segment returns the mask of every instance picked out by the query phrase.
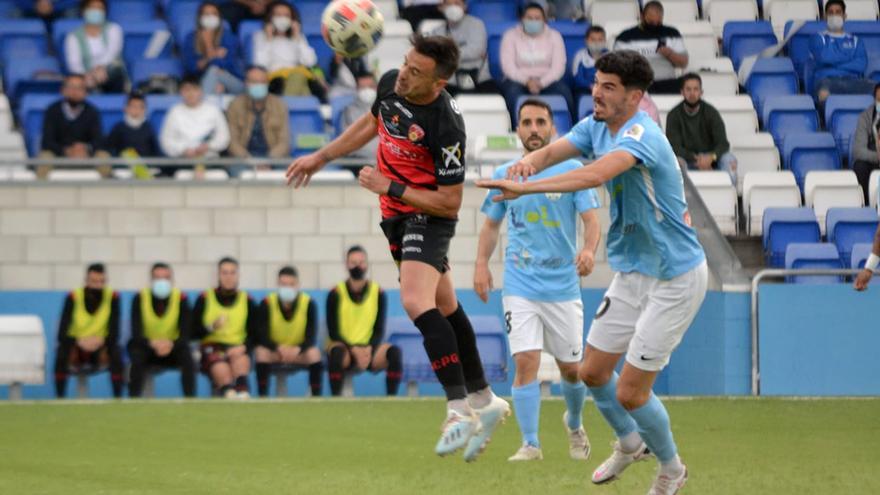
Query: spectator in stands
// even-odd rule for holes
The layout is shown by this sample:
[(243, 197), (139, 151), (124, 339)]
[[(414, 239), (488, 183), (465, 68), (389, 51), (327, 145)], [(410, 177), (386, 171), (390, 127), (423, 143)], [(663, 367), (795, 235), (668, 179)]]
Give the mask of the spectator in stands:
[(301, 96), (314, 94), (310, 86), (316, 85), (315, 92), (323, 96), (318, 78), (311, 68), (317, 64), (317, 55), (304, 36), (298, 11), (283, 1), (273, 3), (264, 20), (264, 30), (253, 33), (254, 63), (267, 68), (269, 72), (270, 88), (271, 93), (293, 96)]
[(85, 286), (71, 291), (65, 299), (58, 330), (58, 346), (56, 350), (54, 367), (56, 394), (59, 399), (65, 397), (68, 377), (72, 367), (78, 371), (99, 370), (109, 365), (113, 396), (119, 399), (122, 395), (124, 386), (122, 355), (119, 345), (119, 322), (120, 316), (119, 295), (106, 284), (106, 272), (104, 264), (96, 263), (88, 266), (85, 279)]
[(316, 303), (311, 299), (310, 295), (300, 290), (297, 270), (291, 266), (285, 266), (278, 273), (278, 291), (268, 294), (259, 307), (260, 323), (259, 328), (260, 334), (254, 351), (259, 396), (263, 397), (268, 395), (269, 379), (273, 365), (280, 365), (308, 367), (311, 396), (316, 397), (322, 395), (323, 365), (320, 351), (316, 345), (318, 315)]
[(67, 34), (64, 41), (65, 61), (69, 73), (83, 74), (89, 90), (111, 93), (120, 93), (125, 91), (126, 79), (125, 67), (122, 61), (123, 31), (119, 25), (106, 20), (107, 5), (105, 0), (86, 0), (81, 3), (81, 13), (84, 21), (83, 25)]
[[(62, 87), (62, 99), (47, 107), (44, 117), (42, 130), (40, 158), (47, 159), (57, 157), (80, 159), (109, 156), (104, 148), (100, 114), (96, 107), (86, 101), (87, 89), (84, 75), (72, 74), (65, 77)], [(37, 168), (37, 173), (40, 178), (46, 178), (52, 166), (41, 166)], [(102, 174), (109, 175), (109, 167), (98, 167)]]
[(269, 82), (267, 70), (259, 66), (251, 66), (246, 73), (246, 93), (236, 97), (230, 105), (227, 114), (230, 135), (229, 154), (236, 157), (263, 157), (278, 158), (290, 156), (290, 138), (287, 105), (282, 99), (268, 92)]
[(650, 93), (667, 94), (673, 94), (679, 91), (680, 85), (675, 75), (675, 68), (683, 68), (687, 66), (689, 58), (682, 36), (676, 28), (663, 24), (664, 9), (659, 1), (654, 0), (646, 3), (643, 8), (641, 21), (639, 25), (624, 31), (617, 37), (614, 46), (614, 50), (628, 49), (636, 51), (647, 58), (654, 72), (654, 82), (649, 89)]
[(713, 106), (703, 100), (702, 82), (699, 74), (689, 73), (682, 77), (681, 93), (684, 99), (667, 114), (666, 132), (667, 137), (681, 165), (693, 170), (709, 170), (716, 169), (726, 171), (736, 184), (737, 159), (731, 154), (724, 123), (720, 114)]
[(232, 0), (222, 4), (223, 17), (230, 23), (233, 31), (237, 32), (240, 21), (247, 20), (262, 19), (270, 9), (271, 0)]
[(446, 19), (445, 24), (429, 34), (451, 37), (459, 47), (460, 52), (459, 65), (453, 77), (449, 79), (446, 89), (454, 96), (459, 93), (498, 93), (498, 88), (492, 79), (489, 71), (487, 50), (488, 40), (485, 26), (482, 20), (466, 13), (466, 0), (444, 0), (441, 9)]
[(356, 94), (358, 90), (357, 83), (357, 75), (371, 71), (364, 57), (354, 58), (347, 58), (335, 53), (330, 65), (328, 98), (332, 99), (340, 96)]
[(37, 17), (41, 19), (46, 23), (47, 31), (51, 29), (51, 22), (62, 17), (73, 17), (76, 13), (80, 0), (15, 0), (15, 4), (25, 17)]
[(168, 368), (178, 368), (181, 374), (181, 383), (184, 395), (189, 398), (195, 396), (195, 370), (189, 343), (190, 325), (190, 310), (186, 295), (180, 289), (173, 286), (173, 275), (171, 267), (165, 263), (156, 263), (150, 268), (151, 282), (150, 287), (143, 288), (133, 299), (131, 309), (131, 338), (128, 344), (128, 352), (131, 363), (129, 389), (129, 396), (140, 397), (143, 391), (144, 377), (149, 367)]
[(362, 246), (351, 246), (346, 255), (346, 268), (350, 276), (331, 290), (327, 297), (326, 310), (327, 325), (330, 342), (328, 346), (328, 369), (332, 395), (337, 396), (341, 394), (345, 372), (349, 370), (374, 372), (386, 370), (386, 395), (396, 395), (401, 378), (402, 356), (400, 349), (387, 343), (383, 343), (387, 303), (385, 294), (378, 284), (366, 278), (368, 266), (367, 254)]
[(586, 3), (581, 0), (547, 0), (548, 8), (548, 17), (557, 20), (579, 20), (585, 18), (584, 9), (584, 4)]
[(399, 10), (400, 17), (410, 23), (413, 32), (418, 32), (420, 23), (426, 19), (444, 19), (444, 16), (439, 7), (443, 0), (398, 0)]
[(146, 105), (144, 97), (139, 93), (131, 93), (127, 101), (123, 121), (116, 124), (111, 131), (106, 142), (107, 151), (114, 156), (141, 157), (153, 157), (161, 155), (156, 134), (150, 123), (146, 118)]
[(874, 86), (874, 94), (875, 102), (860, 114), (852, 144), (853, 169), (863, 190), (866, 205), (870, 204), (869, 191), (869, 180), (872, 171), (880, 168), (880, 147), (878, 147), (878, 135), (880, 135), (880, 83)]
[(566, 101), (570, 114), (576, 118), (576, 113), (570, 89), (561, 80), (566, 70), (566, 51), (561, 34), (547, 25), (544, 5), (540, 2), (529, 2), (523, 10), (520, 24), (508, 30), (503, 36), (500, 49), (501, 67), (503, 74), (501, 90), (507, 104), (511, 122), (517, 122), (516, 115), (517, 100), (521, 95), (556, 94), (561, 95)]
[(827, 0), (824, 8), (827, 30), (812, 35), (810, 42), (810, 52), (815, 65), (813, 80), (815, 96), (820, 103), (824, 102), (830, 94), (870, 94), (874, 82), (863, 78), (867, 65), (867, 55), (863, 41), (856, 36), (844, 31), (844, 22), (846, 18), (845, 3), (841, 0)]
[(248, 376), (250, 369), (249, 345), (258, 333), (259, 318), (252, 300), (246, 292), (239, 289), (239, 262), (231, 257), (225, 257), (218, 262), (218, 287), (203, 292), (196, 301), (192, 319), (192, 338), (201, 340), (201, 369), (211, 380), (215, 395), (227, 398), (249, 398), (248, 385)]
[[(223, 112), (215, 105), (204, 101), (202, 89), (196, 76), (186, 76), (181, 83), (180, 92), (183, 101), (173, 106), (168, 112), (163, 123), (159, 139), (162, 150), (167, 156), (189, 158), (216, 157), (228, 147), (230, 142), (229, 128)], [(174, 167), (163, 167), (163, 175), (173, 174)]]
[(608, 52), (607, 44), (606, 33), (603, 27), (598, 25), (592, 25), (587, 30), (585, 34), (585, 47), (581, 49), (574, 55), (571, 68), (572, 75), (574, 79), (574, 96), (577, 98), (584, 95), (591, 94), (596, 72), (595, 65), (595, 61), (602, 55)]
[[(342, 130), (346, 129), (354, 123), (365, 114), (370, 112), (377, 95), (377, 82), (375, 76), (371, 73), (367, 72), (359, 75), (357, 79), (357, 95), (355, 100), (342, 111), (341, 122)], [(368, 144), (352, 153), (351, 156), (358, 157), (375, 158), (378, 147), (378, 137), (374, 137)]]
[(184, 72), (200, 76), (203, 92), (208, 95), (222, 93), (238, 94), (244, 91), (241, 69), (238, 39), (224, 28), (218, 5), (210, 1), (205, 1), (199, 6), (195, 31), (188, 34), (183, 47)]

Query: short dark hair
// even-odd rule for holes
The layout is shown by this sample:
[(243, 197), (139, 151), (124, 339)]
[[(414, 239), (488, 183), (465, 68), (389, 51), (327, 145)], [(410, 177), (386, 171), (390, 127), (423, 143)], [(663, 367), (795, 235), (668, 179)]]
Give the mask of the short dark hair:
[[(298, 10), (295, 6), (288, 2), (283, 0), (276, 0), (268, 5), (265, 12), (264, 18), (264, 22), (268, 23), (272, 23), (272, 12), (276, 6), (280, 5), (289, 8), (291, 12), (292, 16), (292, 21), (301, 22), (300, 14)], [(290, 27), (289, 31), (293, 29)]]
[(702, 88), (702, 80), (699, 74), (693, 72), (689, 72), (680, 77), (680, 88), (683, 89), (685, 84), (688, 80), (695, 80), (699, 82)]
[(546, 7), (544, 3), (539, 1), (528, 1), (522, 8), (520, 14), (520, 19), (524, 16), (526, 11), (531, 8), (535, 8), (540, 9), (545, 20), (547, 16)]
[(151, 274), (157, 270), (160, 269), (166, 269), (170, 271), (172, 271), (171, 267), (168, 263), (164, 262), (157, 262), (152, 265), (150, 272)]
[(278, 275), (279, 279), (282, 276), (292, 276), (297, 278), (299, 277), (298, 272), (296, 268), (290, 265), (286, 265), (279, 270)]
[(411, 35), (410, 41), (413, 47), (417, 52), (434, 60), (436, 64), (435, 74), (443, 79), (447, 79), (453, 75), (458, 68), (460, 52), (458, 46), (452, 38), (444, 36), (424, 36), (418, 33)]
[(594, 33), (600, 33), (604, 35), (606, 35), (606, 31), (605, 30), (602, 26), (598, 25), (591, 25), (586, 31), (584, 36), (587, 37), (591, 34)]
[(846, 12), (846, 6), (844, 1), (842, 0), (827, 0), (824, 7), (824, 12), (827, 14), (829, 7), (833, 5), (839, 5), (842, 9), (845, 14)]
[(621, 79), (621, 83), (628, 89), (639, 89), (645, 92), (653, 81), (654, 74), (650, 64), (645, 57), (634, 51), (630, 50), (617, 50), (603, 55), (597, 60), (595, 66), (597, 70), (604, 73), (617, 75)]
[(232, 257), (228, 256), (221, 258), (218, 263), (218, 268), (224, 264), (229, 263), (233, 264), (236, 266), (240, 265), (239, 264), (238, 260)]
[(80, 14), (83, 14), (89, 4), (93, 2), (98, 2), (102, 4), (105, 10), (106, 11), (108, 7), (107, 2), (106, 0), (82, 0), (80, 1), (79, 10)]
[(93, 263), (87, 266), (86, 273), (95, 273), (104, 274), (106, 271), (106, 266), (102, 263)]
[(664, 8), (661, 2), (657, 0), (652, 0), (644, 4), (642, 11), (643, 15), (649, 8), (655, 8), (659, 10), (662, 14), (664, 12)]
[(544, 100), (537, 98), (528, 98), (521, 104), (517, 112), (517, 124), (521, 118), (522, 109), (527, 106), (531, 106), (538, 107), (545, 109), (550, 117), (552, 122), (553, 116), (552, 108)]
[(66, 75), (65, 75), (63, 79), (63, 84), (67, 84), (70, 80), (75, 79), (79, 79), (83, 81), (85, 81), (85, 76), (84, 74), (76, 73), (71, 73)]
[(347, 251), (346, 256), (346, 260), (351, 255), (358, 252), (363, 253), (365, 256), (367, 253), (364, 247), (356, 244), (357, 245), (352, 245)]
[(201, 87), (201, 82), (199, 76), (195, 74), (187, 74), (181, 79), (180, 86), (181, 88), (186, 85), (189, 85)]
[(139, 92), (135, 91), (128, 94), (127, 98), (126, 103), (130, 103), (131, 101), (138, 100), (145, 102), (145, 98), (143, 94)]

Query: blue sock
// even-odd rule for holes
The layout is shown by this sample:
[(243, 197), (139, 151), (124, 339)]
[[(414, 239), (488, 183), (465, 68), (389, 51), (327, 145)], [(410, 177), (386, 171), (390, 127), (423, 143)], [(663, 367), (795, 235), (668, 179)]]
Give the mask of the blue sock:
[(567, 425), (569, 429), (576, 430), (582, 426), (582, 415), (584, 400), (586, 392), (586, 387), (583, 382), (579, 381), (572, 383), (562, 380), (561, 383), (561, 390), (566, 402), (568, 415), (567, 418)]
[(608, 424), (612, 427), (617, 437), (621, 438), (637, 430), (638, 426), (634, 420), (618, 401), (616, 391), (618, 378), (618, 374), (614, 372), (610, 380), (604, 385), (597, 387), (588, 387), (594, 399), (596, 405)]
[(522, 434), (523, 442), (536, 447), (540, 446), (538, 435), (539, 420), (541, 400), (540, 393), (540, 386), (538, 381), (535, 381), (519, 387), (512, 387), (512, 394), (514, 405), (514, 409)]
[(652, 393), (647, 403), (643, 407), (628, 412), (638, 425), (640, 435), (648, 447), (657, 457), (660, 462), (664, 463), (674, 459), (677, 453), (677, 449), (672, 435), (668, 413), (661, 401)]

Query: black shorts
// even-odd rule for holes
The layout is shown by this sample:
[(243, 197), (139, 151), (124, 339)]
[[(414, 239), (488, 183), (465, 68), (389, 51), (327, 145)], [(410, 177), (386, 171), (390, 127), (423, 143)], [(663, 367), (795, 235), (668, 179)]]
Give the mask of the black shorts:
[(449, 270), (448, 253), (450, 242), (455, 233), (457, 220), (431, 216), (424, 214), (407, 214), (388, 218), (379, 223), (389, 243), (389, 247), (393, 258), (398, 265), (403, 261), (409, 260), (423, 262), (432, 266), (442, 274)]
[(200, 344), (200, 351), (201, 357), (200, 364), (200, 368), (203, 373), (209, 374), (212, 366), (219, 362), (226, 362), (230, 361), (226, 352), (229, 349), (236, 346), (213, 343), (210, 344)]

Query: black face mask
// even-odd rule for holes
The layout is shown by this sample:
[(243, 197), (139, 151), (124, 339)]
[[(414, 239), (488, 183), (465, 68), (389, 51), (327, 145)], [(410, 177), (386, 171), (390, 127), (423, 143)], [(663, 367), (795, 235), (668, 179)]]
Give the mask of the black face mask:
[(659, 32), (661, 27), (662, 26), (648, 24), (643, 22), (641, 26), (642, 31), (647, 32), (645, 33), (655, 34)]
[(366, 270), (359, 266), (355, 266), (357, 267), (350, 268), (349, 271), (350, 278), (353, 280), (363, 280), (366, 274)]
[(684, 104), (685, 106), (688, 110), (693, 111), (697, 109), (700, 105), (702, 100), (698, 100), (696, 103), (692, 104), (690, 103), (686, 100), (684, 100)]
[(85, 288), (85, 293), (86, 297), (91, 298), (99, 298), (101, 297), (103, 293), (103, 289)]

